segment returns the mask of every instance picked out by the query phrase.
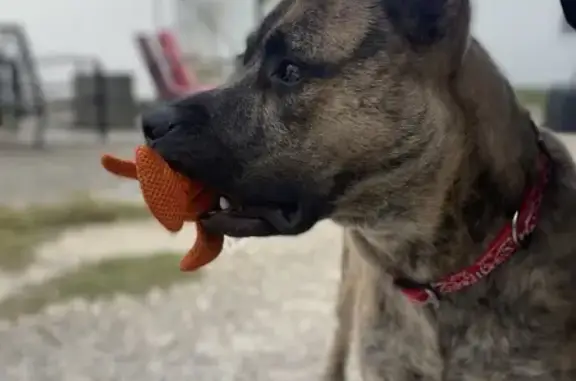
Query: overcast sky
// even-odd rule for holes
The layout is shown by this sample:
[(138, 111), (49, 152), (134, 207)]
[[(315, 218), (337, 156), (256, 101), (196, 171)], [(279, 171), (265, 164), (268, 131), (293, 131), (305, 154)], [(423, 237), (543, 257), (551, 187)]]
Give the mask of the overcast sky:
[(525, 84), (546, 84), (552, 82), (566, 81), (576, 70), (576, 38), (574, 34), (561, 34), (563, 18), (559, 0), (477, 0), (475, 4), (474, 32), (503, 67), (514, 82)]
[[(38, 55), (57, 53), (74, 53), (100, 56), (109, 68), (135, 70), (138, 78), (139, 92), (149, 93), (151, 89), (147, 75), (134, 48), (133, 35), (137, 30), (151, 30), (155, 23), (167, 25), (176, 20), (176, 15), (168, 5), (170, 0), (163, 0), (165, 5), (161, 11), (153, 5), (154, 0), (0, 0), (0, 20), (21, 22), (26, 26)], [(558, 0), (477, 0), (475, 4), (474, 32), (487, 47), (515, 83), (522, 84), (545, 84), (567, 80), (576, 69), (576, 37), (561, 34), (561, 13)], [(252, 9), (246, 5), (250, 0), (209, 0), (223, 2), (223, 15), (219, 23), (236, 49), (243, 43), (244, 34), (251, 23)], [(184, 22), (187, 26), (187, 34), (197, 37), (196, 41), (190, 40), (183, 41), (196, 50), (215, 49), (215, 42), (202, 37), (202, 31), (194, 29), (195, 21)], [(203, 0), (177, 0), (182, 1), (207, 1)]]

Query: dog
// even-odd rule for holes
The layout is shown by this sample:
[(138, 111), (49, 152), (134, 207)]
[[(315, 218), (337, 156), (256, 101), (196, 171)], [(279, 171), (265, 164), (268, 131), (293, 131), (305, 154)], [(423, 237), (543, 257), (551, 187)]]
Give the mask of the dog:
[(239, 237), (302, 234), (322, 219), (331, 219), (343, 227), (342, 277), (337, 306), (338, 323), (324, 379), (343, 381), (349, 353), (355, 353), (363, 381), (576, 381), (576, 256), (576, 170), (567, 149), (548, 129), (535, 127), (529, 113), (518, 102), (514, 90), (480, 43), (470, 35), (471, 0), (283, 0), (269, 13), (251, 37), (237, 69), (220, 87), (174, 101), (143, 116), (142, 128), (147, 141), (175, 170), (217, 189), (228, 202), (202, 216), (201, 222), (208, 231)]

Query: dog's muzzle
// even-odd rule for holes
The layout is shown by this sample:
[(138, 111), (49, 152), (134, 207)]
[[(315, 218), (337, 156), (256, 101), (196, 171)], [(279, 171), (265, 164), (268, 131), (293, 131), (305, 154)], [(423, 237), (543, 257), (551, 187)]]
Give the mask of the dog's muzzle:
[[(281, 190), (287, 187), (278, 186), (274, 191), (263, 192), (265, 194), (274, 193), (273, 197), (256, 196), (260, 187), (256, 184), (251, 185), (249, 190), (238, 191), (230, 179), (234, 173), (234, 164), (230, 158), (218, 158), (218, 152), (228, 151), (227, 147), (219, 147), (214, 136), (201, 131), (206, 126), (213, 128), (206, 112), (193, 120), (198, 120), (198, 125), (190, 126), (182, 117), (174, 106), (168, 105), (157, 109), (144, 115), (142, 119), (142, 128), (147, 144), (159, 153), (173, 169), (189, 177), (203, 182), (220, 193), (222, 202), (216, 203), (211, 210), (201, 216), (200, 221), (207, 231), (237, 237), (284, 235), (296, 235), (309, 230), (318, 220), (317, 214), (302, 200)], [(269, 201), (289, 198), (288, 202)]]

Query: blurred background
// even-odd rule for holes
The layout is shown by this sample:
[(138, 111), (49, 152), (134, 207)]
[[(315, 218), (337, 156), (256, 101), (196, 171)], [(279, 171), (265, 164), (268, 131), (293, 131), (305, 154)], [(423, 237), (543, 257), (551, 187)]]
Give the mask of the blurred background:
[[(333, 325), (332, 312), (339, 267), (339, 229), (326, 221), (299, 238), (269, 238), (227, 242), (223, 258), (192, 275), (178, 272), (178, 261), (194, 240), (193, 229), (171, 236), (149, 217), (135, 184), (112, 177), (101, 169), (98, 158), (104, 151), (129, 158), (141, 138), (137, 128), (139, 112), (160, 102), (217, 85), (230, 73), (235, 55), (242, 52), (247, 34), (274, 4), (275, 0), (0, 0), (0, 291), (0, 381), (161, 380), (309, 380), (319, 376)], [(576, 34), (565, 24), (558, 1), (528, 0), (476, 0), (473, 31), (496, 59), (537, 121), (557, 131), (576, 150), (572, 129), (576, 128)]]

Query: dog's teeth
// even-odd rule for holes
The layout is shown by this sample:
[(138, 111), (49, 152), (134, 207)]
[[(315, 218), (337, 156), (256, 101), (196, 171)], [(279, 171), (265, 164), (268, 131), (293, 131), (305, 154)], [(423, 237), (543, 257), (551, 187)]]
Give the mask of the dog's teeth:
[(229, 209), (231, 205), (230, 204), (230, 203), (226, 198), (222, 197), (220, 197), (219, 202), (220, 209), (225, 210)]

